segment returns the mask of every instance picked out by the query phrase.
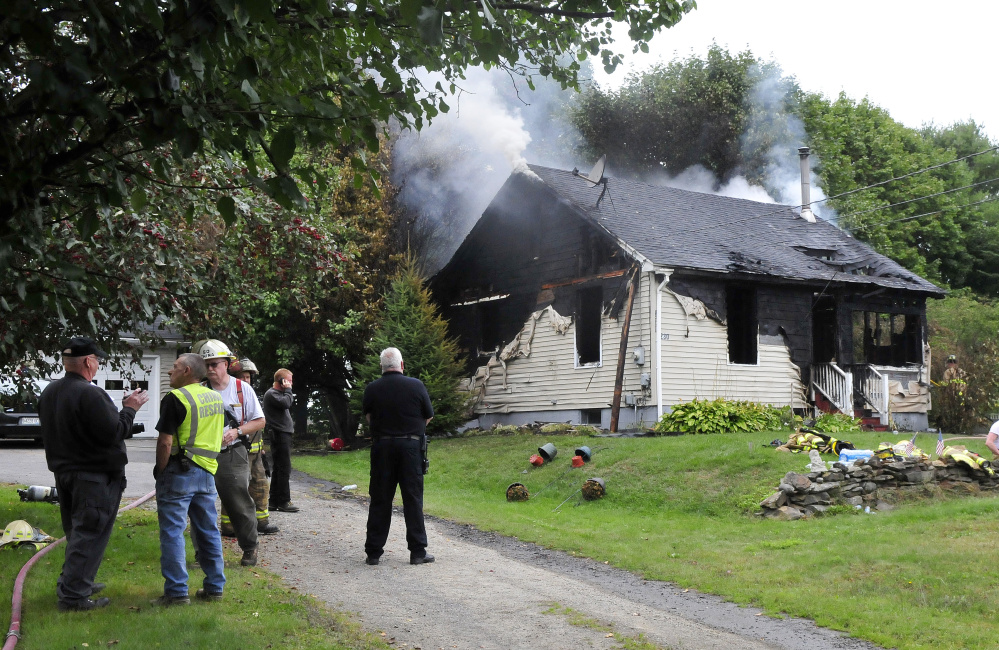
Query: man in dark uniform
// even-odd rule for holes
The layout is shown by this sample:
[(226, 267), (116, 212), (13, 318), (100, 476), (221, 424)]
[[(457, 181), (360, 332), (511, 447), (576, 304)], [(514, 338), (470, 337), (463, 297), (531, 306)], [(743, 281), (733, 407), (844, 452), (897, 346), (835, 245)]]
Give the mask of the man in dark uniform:
[(380, 353), (382, 377), (367, 385), (363, 397), (363, 413), (369, 424), (373, 440), (370, 465), (370, 501), (365, 548), (367, 565), (377, 565), (389, 532), (392, 507), (397, 485), (401, 488), (411, 564), (433, 563), (434, 557), (426, 552), (427, 538), (423, 514), (423, 443), (426, 427), (434, 414), (427, 388), (419, 379), (403, 376), (404, 364), (400, 351), (395, 348), (387, 348)]
[(140, 389), (123, 398), (120, 413), (106, 392), (91, 383), (105, 355), (90, 338), (77, 337), (70, 340), (61, 353), (66, 376), (49, 384), (40, 396), (39, 414), (48, 467), (55, 476), (63, 528), (67, 539), (64, 564), (57, 585), (59, 611), (88, 610), (109, 605), (109, 597), (90, 598), (105, 586), (94, 581), (110, 537), (125, 485), (126, 450), (124, 440), (131, 430), (136, 411), (148, 401), (148, 394)]

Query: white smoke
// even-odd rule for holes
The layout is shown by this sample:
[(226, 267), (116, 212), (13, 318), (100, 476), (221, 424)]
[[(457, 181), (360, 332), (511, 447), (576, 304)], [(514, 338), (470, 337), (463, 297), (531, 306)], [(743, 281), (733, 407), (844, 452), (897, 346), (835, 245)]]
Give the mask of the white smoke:
[[(544, 164), (553, 160), (552, 142), (567, 141), (565, 124), (551, 118), (552, 111), (557, 109), (562, 90), (555, 92), (542, 80), (536, 80), (538, 91), (530, 91), (522, 79), (518, 83), (502, 70), (474, 68), (467, 71), (455, 94), (445, 99), (451, 110), (437, 116), (419, 132), (403, 131), (394, 142), (392, 183), (400, 189), (399, 200), (422, 226), (421, 236), (425, 244), (419, 252), (432, 272), (446, 262), (511, 173), (522, 173), (537, 177), (528, 167), (528, 162)], [(428, 75), (421, 79), (425, 87), (448, 86), (440, 77)]]
[(775, 203), (774, 199), (767, 192), (765, 188), (751, 184), (744, 176), (736, 176), (724, 183), (719, 183), (714, 173), (700, 165), (694, 165), (675, 176), (664, 176), (653, 180), (653, 184), (660, 185), (697, 192), (750, 200), (767, 203)]

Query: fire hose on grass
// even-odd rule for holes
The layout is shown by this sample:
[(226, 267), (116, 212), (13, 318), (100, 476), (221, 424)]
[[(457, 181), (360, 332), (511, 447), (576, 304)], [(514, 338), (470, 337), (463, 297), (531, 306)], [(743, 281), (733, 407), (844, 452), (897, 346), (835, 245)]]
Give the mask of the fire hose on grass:
[[(2, 650), (13, 650), (21, 636), (21, 618), (23, 591), (24, 584), (28, 571), (44, 556), (58, 545), (66, 540), (65, 535), (33, 555), (21, 569), (15, 581), (12, 599), (12, 606), (11, 623)], [(134, 508), (156, 496), (155, 489), (139, 499), (120, 509), (119, 513)]]

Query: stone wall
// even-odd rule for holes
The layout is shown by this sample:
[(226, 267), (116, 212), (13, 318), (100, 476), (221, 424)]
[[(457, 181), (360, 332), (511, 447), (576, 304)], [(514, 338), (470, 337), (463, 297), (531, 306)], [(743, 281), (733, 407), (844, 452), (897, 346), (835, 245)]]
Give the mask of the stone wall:
[(846, 505), (868, 507), (873, 510), (888, 510), (893, 508), (890, 502), (901, 492), (934, 489), (971, 493), (999, 488), (999, 477), (981, 469), (973, 469), (952, 459), (940, 459), (934, 460), (911, 458), (893, 461), (883, 461), (877, 458), (871, 458), (851, 464), (835, 463), (832, 470), (805, 474), (787, 472), (775, 493), (761, 502), (762, 516), (790, 520), (822, 513), (833, 505)]

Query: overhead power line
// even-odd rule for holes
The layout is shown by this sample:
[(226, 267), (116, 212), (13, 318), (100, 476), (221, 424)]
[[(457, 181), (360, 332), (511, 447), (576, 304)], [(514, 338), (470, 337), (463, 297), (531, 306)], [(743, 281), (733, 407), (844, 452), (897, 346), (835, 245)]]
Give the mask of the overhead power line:
[(820, 202), (839, 198), (866, 190), (881, 186), (892, 182), (910, 177), (978, 156), (995, 151), (999, 148), (999, 144), (982, 151), (928, 167), (883, 181), (863, 187), (847, 191), (839, 194), (814, 201), (808, 205)]
[(988, 180), (975, 183), (939, 192), (933, 194), (906, 200), (892, 204), (846, 214), (838, 216), (837, 221), (850, 217), (866, 214), (883, 210), (930, 198), (934, 198), (943, 195), (963, 190), (994, 182), (999, 181), (999, 177)]
[[(866, 190), (882, 186), (892, 182), (910, 177), (989, 153), (999, 150), (999, 144), (985, 150), (924, 168), (902, 175), (859, 188), (854, 189), (835, 195), (811, 201), (808, 206), (854, 194)], [(782, 212), (793, 206), (780, 205), (777, 209), (719, 225), (714, 224), (686, 231), (690, 233), (702, 232), (716, 228), (726, 228), (743, 223), (747, 223)], [(918, 199), (910, 199), (914, 201), (931, 197), (925, 196)], [(892, 206), (884, 206), (876, 210), (885, 209)], [(967, 186), (963, 188), (958, 188), (952, 191), (959, 189), (965, 189), (973, 186)], [(856, 216), (856, 212), (845, 216)], [(993, 181), (984, 181), (984, 183)]]
[(862, 231), (879, 226), (909, 221), (932, 215), (940, 214), (944, 212), (972, 207), (986, 203), (999, 200), (999, 196), (995, 196), (959, 206), (951, 206), (930, 212), (894, 219), (889, 219), (860, 226), (854, 229), (856, 231)]

